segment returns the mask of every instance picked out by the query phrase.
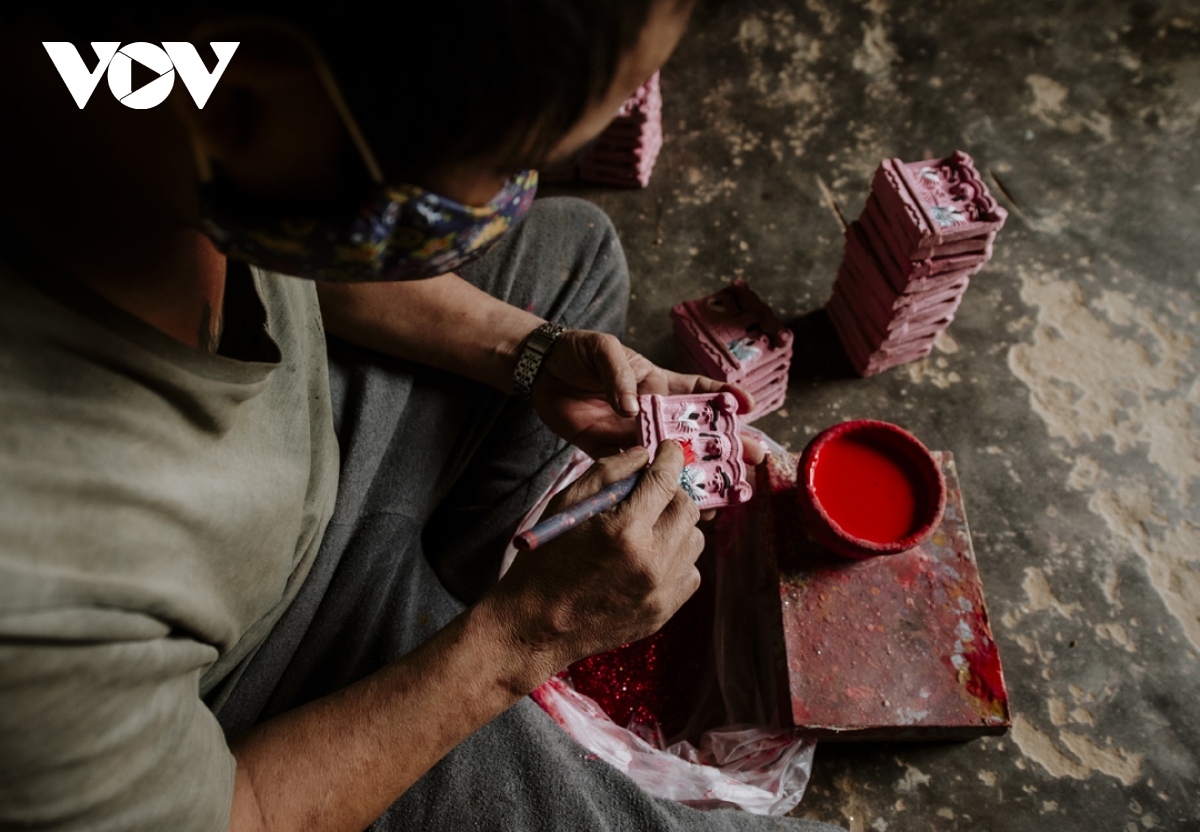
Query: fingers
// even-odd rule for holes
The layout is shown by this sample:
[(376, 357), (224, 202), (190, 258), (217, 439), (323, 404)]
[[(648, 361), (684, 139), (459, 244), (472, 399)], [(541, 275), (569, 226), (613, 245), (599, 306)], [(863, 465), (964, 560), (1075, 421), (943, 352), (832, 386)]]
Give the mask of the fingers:
[(669, 539), (677, 535), (681, 536), (687, 534), (689, 528), (694, 528), (701, 519), (701, 512), (695, 501), (678, 487), (671, 501), (662, 512), (655, 526), (657, 532)]
[(637, 379), (626, 352), (618, 339), (610, 335), (597, 335), (590, 341), (594, 362), (603, 382), (610, 403), (617, 414), (629, 417), (636, 416), (639, 410), (637, 399), (638, 386)]
[(750, 393), (743, 388), (737, 385), (722, 382), (719, 386), (719, 392), (728, 392), (733, 394), (737, 400), (739, 408), (738, 413), (744, 415), (750, 413), (754, 408), (755, 404), (754, 400)]
[(705, 548), (705, 538), (703, 533), (696, 525), (702, 514), (695, 502), (681, 489), (677, 489), (675, 495), (660, 517), (654, 531), (659, 543), (657, 548), (659, 557), (665, 559), (661, 567), (665, 573), (675, 576), (665, 588), (675, 596), (671, 603), (672, 611), (677, 610), (695, 591), (699, 585), (699, 573), (694, 566)]
[(669, 393), (674, 395), (696, 393), (712, 393), (727, 392), (733, 394), (738, 403), (738, 412), (743, 415), (753, 410), (755, 402), (750, 393), (738, 385), (722, 382), (703, 376), (698, 375), (682, 374), (664, 370)]
[(691, 374), (683, 374), (667, 370), (662, 370), (667, 386), (667, 393), (673, 395), (716, 392), (720, 389), (720, 383), (702, 376)]
[(636, 447), (627, 451), (602, 458), (597, 461), (577, 480), (557, 495), (550, 503), (543, 514), (547, 517), (595, 494), (607, 486), (626, 478), (645, 467), (648, 460), (648, 453), (645, 448)]
[(670, 439), (659, 444), (655, 458), (625, 504), (634, 516), (646, 518), (648, 525), (653, 525), (680, 490), (679, 485), (680, 477), (683, 467), (683, 452), (678, 442)]
[(701, 577), (699, 571), (693, 566), (684, 578), (679, 587), (679, 595), (676, 604), (676, 610), (680, 607), (694, 594), (701, 584)]
[(605, 445), (594, 447), (580, 447), (580, 443), (572, 443), (584, 450), (592, 459), (597, 460), (622, 453), (623, 449), (615, 445)]
[(762, 443), (755, 438), (746, 434), (742, 434), (741, 437), (743, 451), (742, 456), (743, 460), (750, 466), (756, 466), (760, 464), (765, 460), (767, 453), (765, 448)]

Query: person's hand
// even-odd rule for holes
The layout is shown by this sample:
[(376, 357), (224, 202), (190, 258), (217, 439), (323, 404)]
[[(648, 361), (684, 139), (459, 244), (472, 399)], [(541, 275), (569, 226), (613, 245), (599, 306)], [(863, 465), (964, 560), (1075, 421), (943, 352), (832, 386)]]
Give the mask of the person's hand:
[[(659, 367), (638, 353), (626, 347), (614, 336), (586, 330), (568, 330), (559, 337), (542, 365), (531, 391), (534, 408), (545, 424), (558, 435), (595, 458), (637, 445), (637, 395), (642, 394), (681, 394), (731, 392), (737, 399), (740, 413), (747, 413), (753, 406), (753, 399), (743, 388), (701, 376), (676, 373)], [(753, 466), (762, 462), (766, 452), (756, 440), (743, 436), (744, 459)]]
[[(695, 503), (678, 485), (683, 463), (682, 449), (675, 441), (665, 441), (628, 499), (532, 551), (519, 553), (508, 572), (480, 603), (490, 604), (516, 643), (538, 655), (537, 666), (546, 677), (579, 659), (656, 633), (697, 588), (701, 580), (695, 564), (704, 546), (703, 534), (695, 526), (701, 514)], [(551, 501), (544, 516), (554, 514), (647, 466), (647, 450), (637, 448), (596, 461), (586, 474)]]

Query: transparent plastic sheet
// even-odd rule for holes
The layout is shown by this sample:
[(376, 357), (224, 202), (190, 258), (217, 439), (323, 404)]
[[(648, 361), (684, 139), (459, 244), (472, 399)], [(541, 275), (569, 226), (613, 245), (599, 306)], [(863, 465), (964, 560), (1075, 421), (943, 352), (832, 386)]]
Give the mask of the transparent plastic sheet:
[[(746, 599), (761, 598), (766, 571), (762, 569), (751, 516), (754, 500), (746, 505), (724, 510), (717, 520), (715, 572), (716, 603), (713, 624), (715, 691), (726, 724), (703, 732), (697, 745), (684, 740), (666, 746), (659, 732), (642, 725), (623, 727), (614, 722), (594, 700), (575, 690), (568, 679), (556, 676), (534, 691), (531, 697), (581, 745), (634, 780), (649, 794), (700, 808), (736, 807), (755, 814), (780, 816), (799, 804), (810, 776), (815, 742), (794, 736), (791, 730), (778, 727), (775, 675), (767, 639), (762, 637), (767, 605), (746, 603)], [(579, 477), (592, 461), (578, 451), (519, 527), (518, 532), (534, 526), (553, 495)], [(743, 431), (755, 437), (775, 456), (787, 451), (757, 429), (746, 427)], [(511, 545), (503, 561), (506, 570), (517, 552)]]
[(810, 776), (814, 742), (794, 739), (789, 732), (773, 731), (755, 726), (735, 726), (706, 732), (699, 749), (685, 741), (660, 749), (612, 721), (593, 700), (575, 691), (567, 680), (555, 676), (531, 694), (536, 702), (582, 746), (632, 779), (649, 794), (700, 808), (737, 807), (754, 814), (783, 815), (798, 803)]

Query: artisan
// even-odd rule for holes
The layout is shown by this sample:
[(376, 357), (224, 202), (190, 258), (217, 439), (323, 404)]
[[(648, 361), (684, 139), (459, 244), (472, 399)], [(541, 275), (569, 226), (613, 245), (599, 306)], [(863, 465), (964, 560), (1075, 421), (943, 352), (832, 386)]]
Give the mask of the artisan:
[[(599, 134), (621, 101), (668, 58), (692, 10), (681, 0), (467, 0), (419, 5), (290, 4), (187, 13), (174, 4), (100, 4), (70, 21), (34, 6), (2, 12), (4, 161), (0, 229), (0, 829), (186, 830), (741, 829), (817, 827), (726, 811), (704, 813), (648, 797), (616, 770), (590, 759), (525, 695), (571, 661), (654, 632), (698, 586), (699, 512), (677, 485), (683, 454), (667, 442), (628, 502), (525, 556), (497, 582), (501, 554), (518, 521), (562, 466), (573, 443), (600, 460), (551, 509), (559, 509), (647, 465), (635, 442), (636, 393), (723, 390), (716, 381), (666, 372), (620, 344), (629, 278), (608, 218), (581, 200), (532, 201), (538, 167), (571, 157)], [(104, 39), (131, 45), (194, 43), (212, 70), (209, 42), (239, 44), (203, 108), (182, 81), (158, 107), (123, 102), (121, 72), (145, 72), (121, 52), (102, 81)], [(59, 68), (74, 59), (95, 86), (81, 104)]]

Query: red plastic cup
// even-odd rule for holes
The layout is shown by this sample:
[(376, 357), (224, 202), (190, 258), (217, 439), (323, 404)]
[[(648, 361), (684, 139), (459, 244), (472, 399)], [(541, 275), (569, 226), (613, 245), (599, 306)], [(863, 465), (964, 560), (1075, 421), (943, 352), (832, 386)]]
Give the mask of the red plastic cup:
[(941, 522), (946, 502), (946, 483), (940, 467), (928, 449), (909, 432), (893, 424), (872, 420), (855, 420), (835, 425), (818, 434), (806, 447), (799, 462), (798, 493), (804, 526), (810, 537), (824, 549), (851, 558), (860, 559), (909, 551), (929, 539)]

